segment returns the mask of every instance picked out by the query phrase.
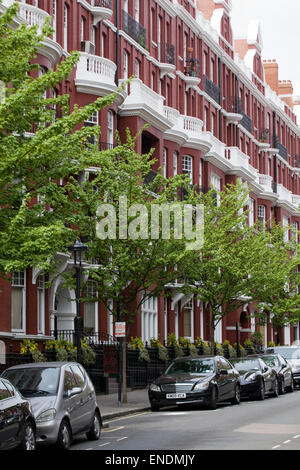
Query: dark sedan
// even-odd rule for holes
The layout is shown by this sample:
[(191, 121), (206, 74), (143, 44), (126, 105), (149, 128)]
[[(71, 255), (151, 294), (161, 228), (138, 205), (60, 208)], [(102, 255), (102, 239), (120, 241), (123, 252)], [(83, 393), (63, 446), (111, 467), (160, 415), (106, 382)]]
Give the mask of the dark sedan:
[(6, 450), (18, 447), (24, 450), (36, 450), (36, 440), (35, 436), (36, 430), (35, 420), (31, 412), (30, 404), (29, 403), (8, 380), (0, 378), (0, 450)]
[(231, 362), (238, 371), (240, 375), (241, 385), (241, 397), (252, 397), (260, 400), (264, 400), (266, 394), (278, 397), (279, 393), (277, 375), (275, 370), (267, 365), (259, 356), (247, 356), (247, 357), (231, 359)]
[(284, 391), (293, 392), (294, 390), (294, 384), (292, 372), (292, 368), (286, 360), (279, 354), (263, 354), (261, 357), (267, 366), (271, 367), (276, 371), (277, 375), (279, 390), (280, 395), (286, 392)]
[(238, 373), (234, 368), (231, 363), (221, 356), (186, 357), (175, 359), (169, 366), (164, 373), (160, 376), (150, 385), (148, 393), (152, 411), (158, 411), (161, 406), (193, 404), (198, 404), (207, 406), (211, 409), (216, 409), (217, 403), (223, 401), (229, 401), (233, 404), (240, 404), (240, 378)]

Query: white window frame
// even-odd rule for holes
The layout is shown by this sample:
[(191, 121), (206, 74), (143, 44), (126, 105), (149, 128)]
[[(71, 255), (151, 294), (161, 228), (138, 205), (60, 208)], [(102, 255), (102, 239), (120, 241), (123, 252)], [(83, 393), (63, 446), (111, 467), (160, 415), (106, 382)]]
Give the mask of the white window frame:
[(182, 173), (187, 175), (190, 180), (191, 184), (193, 184), (193, 157), (190, 155), (183, 155), (182, 160)]
[(110, 110), (109, 109), (107, 116), (107, 143), (113, 146), (114, 142), (114, 115), (112, 111)]
[(221, 177), (214, 173), (212, 173), (210, 179), (211, 186), (214, 188), (217, 193), (217, 204), (219, 207), (220, 201), (220, 194), (219, 194), (221, 190)]
[(12, 273), (12, 278), (11, 285), (12, 291), (11, 295), (13, 296), (13, 289), (16, 288), (22, 289), (22, 305), (21, 324), (21, 328), (13, 328), (13, 313), (11, 310), (11, 316), (12, 326), (11, 331), (14, 332), (25, 333), (26, 331), (26, 271), (18, 271)]
[[(283, 215), (282, 220), (282, 224), (283, 228), (285, 228), (289, 226), (289, 221), (288, 217)], [(286, 242), (286, 244), (289, 240), (289, 230), (285, 230), (284, 235), (284, 242)]]
[(139, 0), (135, 0), (134, 5), (134, 17), (135, 19), (139, 24), (140, 20), (140, 4)]
[(56, 37), (57, 23), (57, 0), (53, 0), (52, 13), (52, 26), (54, 30), (53, 35), (53, 40), (56, 41)]
[(127, 51), (124, 51), (123, 54), (123, 78), (124, 80), (128, 79), (128, 69), (129, 55)]
[(38, 334), (43, 335), (45, 334), (45, 279), (44, 275), (39, 275), (37, 281), (37, 308), (38, 324), (37, 322), (38, 328)]
[(174, 151), (173, 156), (173, 176), (176, 176), (178, 173), (178, 157), (179, 155), (177, 151)]
[(149, 342), (151, 337), (157, 338), (158, 334), (158, 299), (155, 297), (147, 297), (143, 303), (141, 307), (142, 325), (142, 338), (143, 342)]
[(182, 309), (183, 311), (183, 316), (185, 311), (185, 310), (189, 310), (190, 326), (189, 325), (190, 333), (192, 334), (188, 335), (187, 336), (183, 330), (184, 336), (185, 338), (189, 338), (192, 342), (194, 339), (194, 299), (192, 298), (184, 305)]
[(163, 150), (163, 174), (164, 178), (167, 178), (167, 167), (168, 153), (167, 148), (164, 147)]
[(258, 218), (259, 222), (265, 226), (266, 220), (266, 207), (263, 205), (258, 205)]
[[(86, 327), (85, 320), (87, 319), (87, 315), (88, 313), (92, 313), (93, 318), (92, 319), (94, 326), (94, 333), (96, 333), (98, 329), (98, 302), (97, 293), (98, 291), (97, 286), (97, 282), (93, 280), (88, 280), (86, 286), (86, 295), (89, 299), (90, 298), (96, 299), (93, 301), (85, 302), (84, 305), (84, 327)], [(92, 311), (89, 310), (92, 308)]]
[(254, 224), (254, 200), (251, 198), (249, 198), (248, 207), (248, 221), (249, 227), (252, 227)]
[(68, 13), (68, 8), (66, 4), (64, 6), (63, 29), (63, 46), (64, 50), (68, 50)]

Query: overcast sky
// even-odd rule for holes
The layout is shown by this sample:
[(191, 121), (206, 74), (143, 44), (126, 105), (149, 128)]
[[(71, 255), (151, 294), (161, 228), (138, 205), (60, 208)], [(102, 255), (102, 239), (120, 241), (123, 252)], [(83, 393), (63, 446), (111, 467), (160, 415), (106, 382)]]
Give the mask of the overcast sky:
[(261, 22), (263, 42), (263, 49), (262, 53), (263, 59), (277, 59), (279, 66), (279, 80), (292, 80), (294, 87), (294, 92), (300, 95), (300, 0), (232, 0), (232, 24), (234, 37), (246, 37), (249, 19), (259, 19)]

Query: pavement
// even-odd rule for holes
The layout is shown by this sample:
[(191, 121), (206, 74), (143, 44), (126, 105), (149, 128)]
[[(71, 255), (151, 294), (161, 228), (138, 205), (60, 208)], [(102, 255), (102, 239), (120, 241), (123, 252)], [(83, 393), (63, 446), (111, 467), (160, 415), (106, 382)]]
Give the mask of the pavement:
[(123, 399), (121, 396), (121, 403), (119, 400), (118, 393), (113, 393), (105, 395), (97, 395), (97, 401), (99, 405), (102, 418), (104, 422), (114, 418), (128, 415), (136, 413), (141, 411), (145, 411), (150, 409), (150, 404), (148, 398), (148, 393), (147, 388), (143, 388), (145, 389), (129, 390), (127, 392), (127, 403), (123, 403)]

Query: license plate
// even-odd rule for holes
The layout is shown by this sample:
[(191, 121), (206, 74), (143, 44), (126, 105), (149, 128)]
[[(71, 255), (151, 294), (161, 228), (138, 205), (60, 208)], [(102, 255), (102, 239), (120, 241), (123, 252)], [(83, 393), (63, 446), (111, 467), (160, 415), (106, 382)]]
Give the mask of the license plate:
[(169, 399), (182, 399), (186, 398), (186, 393), (172, 393), (170, 394), (166, 394), (166, 398)]

